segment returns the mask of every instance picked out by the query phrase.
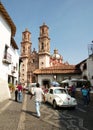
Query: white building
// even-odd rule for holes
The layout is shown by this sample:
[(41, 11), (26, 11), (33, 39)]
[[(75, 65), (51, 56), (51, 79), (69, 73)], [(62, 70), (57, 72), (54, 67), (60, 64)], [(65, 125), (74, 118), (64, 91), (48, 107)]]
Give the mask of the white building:
[(77, 66), (79, 66), (82, 72), (82, 79), (88, 79), (86, 80), (90, 81), (92, 87), (93, 85), (93, 54), (91, 55), (89, 55), (89, 57), (78, 64)]
[(18, 47), (14, 39), (14, 38), (16, 31), (16, 27), (13, 22), (9, 15), (4, 7), (0, 1), (0, 102), (6, 99), (9, 99), (11, 96), (8, 85), (8, 83), (12, 83), (15, 84), (18, 80), (18, 72), (19, 60), (19, 56), (17, 51)]

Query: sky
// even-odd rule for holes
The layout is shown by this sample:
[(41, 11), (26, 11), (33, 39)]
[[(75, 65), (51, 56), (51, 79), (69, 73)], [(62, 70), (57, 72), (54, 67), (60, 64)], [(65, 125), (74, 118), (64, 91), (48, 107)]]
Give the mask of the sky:
[(1, 1), (14, 23), (16, 27), (16, 33), (14, 38), (16, 42), (19, 47), (19, 55), (20, 53), (20, 47), (22, 39), (22, 31), (23, 33), (27, 27), (28, 29), (31, 33), (32, 51), (34, 47), (38, 52), (38, 39), (40, 31), (39, 27), (45, 23), (49, 28), (50, 45), (50, 53), (52, 54), (54, 53), (54, 49), (58, 49), (58, 53), (62, 55), (63, 59), (63, 63), (64, 62), (68, 61), (69, 64), (77, 64), (89, 57), (88, 56), (88, 44), (92, 44), (93, 38), (93, 0), (1, 0)]

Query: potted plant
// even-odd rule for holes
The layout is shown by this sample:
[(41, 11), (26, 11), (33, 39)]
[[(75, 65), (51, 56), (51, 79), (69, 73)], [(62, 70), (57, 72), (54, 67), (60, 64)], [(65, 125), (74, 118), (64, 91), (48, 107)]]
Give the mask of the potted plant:
[(11, 92), (13, 92), (15, 90), (15, 86), (11, 83), (8, 84), (10, 85), (8, 85)]

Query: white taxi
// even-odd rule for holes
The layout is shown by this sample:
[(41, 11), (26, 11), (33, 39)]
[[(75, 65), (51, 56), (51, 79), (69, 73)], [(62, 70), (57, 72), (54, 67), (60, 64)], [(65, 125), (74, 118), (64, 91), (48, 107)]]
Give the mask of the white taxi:
[(45, 101), (53, 105), (53, 108), (56, 108), (57, 106), (62, 107), (71, 107), (75, 108), (77, 105), (77, 100), (69, 95), (67, 90), (65, 88), (59, 87), (51, 87), (45, 95)]

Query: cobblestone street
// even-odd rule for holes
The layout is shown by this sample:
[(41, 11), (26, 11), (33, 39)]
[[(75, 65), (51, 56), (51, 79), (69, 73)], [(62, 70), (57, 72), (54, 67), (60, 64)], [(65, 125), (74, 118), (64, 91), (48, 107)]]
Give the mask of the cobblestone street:
[(54, 110), (51, 105), (43, 103), (42, 102), (41, 109), (41, 117), (39, 118), (37, 118), (35, 110), (35, 106), (34, 97), (30, 100), (30, 98), (29, 94), (25, 93), (23, 96), (24, 98), (23, 103), (21, 103), (15, 102), (14, 98), (14, 94), (12, 94), (12, 98), (9, 100), (3, 101), (5, 102), (0, 103), (0, 130), (92, 130), (92, 117), (91, 113), (93, 112), (93, 105), (92, 101), (91, 104), (87, 107), (83, 107), (81, 103), (80, 102), (76, 109), (77, 110), (68, 110), (60, 109)]
[[(0, 106), (0, 130), (29, 130), (33, 129), (31, 130), (47, 130), (45, 129), (50, 130), (50, 129), (57, 130), (61, 130), (62, 128), (59, 124), (59, 119), (58, 121), (57, 116), (55, 117), (53, 121), (49, 119), (54, 116), (53, 110), (49, 108), (46, 108), (47, 106), (42, 104), (41, 107), (41, 117), (38, 119), (36, 116), (35, 108), (34, 97), (31, 101), (28, 94), (24, 94), (24, 100), (22, 104), (21, 103), (15, 102), (14, 98), (1, 103)], [(57, 112), (54, 113), (57, 115)], [(48, 113), (46, 110), (48, 109)], [(55, 120), (55, 124), (54, 122)], [(65, 128), (63, 129), (65, 130)]]

